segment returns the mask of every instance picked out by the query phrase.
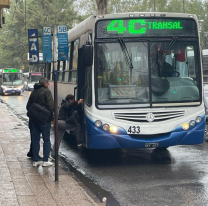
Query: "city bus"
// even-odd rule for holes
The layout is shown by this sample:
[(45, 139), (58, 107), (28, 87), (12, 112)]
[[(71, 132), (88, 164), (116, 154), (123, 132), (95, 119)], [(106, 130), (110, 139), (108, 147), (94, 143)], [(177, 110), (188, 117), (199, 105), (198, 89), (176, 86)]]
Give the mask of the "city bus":
[(34, 84), (39, 82), (39, 79), (42, 77), (44, 77), (44, 72), (27, 72), (29, 73), (24, 73), (25, 80), (24, 84), (25, 90), (28, 90), (29, 91), (34, 89)]
[[(190, 14), (155, 12), (157, 13), (137, 13), (108, 14), (99, 16), (91, 16), (72, 29), (68, 31), (68, 45), (69, 53), (67, 62), (58, 62), (58, 100), (60, 104), (67, 94), (74, 94), (77, 100), (84, 97), (83, 120), (82, 124), (83, 134), (83, 145), (89, 149), (139, 148), (154, 148), (163, 149), (177, 145), (192, 145), (204, 143), (205, 125), (205, 116), (202, 85), (202, 66), (197, 16)], [(50, 80), (50, 88), (53, 93), (53, 69), (47, 70), (47, 75)]]
[(23, 83), (23, 76), (22, 69), (14, 68), (3, 68), (5, 69), (0, 69), (0, 91), (1, 95), (10, 94), (15, 94), (20, 95), (22, 91), (23, 92), (24, 92)]

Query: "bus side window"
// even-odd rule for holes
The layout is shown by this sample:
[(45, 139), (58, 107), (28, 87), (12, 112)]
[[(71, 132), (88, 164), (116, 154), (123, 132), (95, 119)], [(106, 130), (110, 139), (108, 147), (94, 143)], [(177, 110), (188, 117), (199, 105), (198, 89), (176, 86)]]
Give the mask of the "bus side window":
[(73, 49), (73, 56), (72, 65), (72, 69), (70, 71), (70, 82), (76, 83), (77, 76), (78, 60), (78, 55), (79, 43), (79, 39), (78, 39), (74, 42)]

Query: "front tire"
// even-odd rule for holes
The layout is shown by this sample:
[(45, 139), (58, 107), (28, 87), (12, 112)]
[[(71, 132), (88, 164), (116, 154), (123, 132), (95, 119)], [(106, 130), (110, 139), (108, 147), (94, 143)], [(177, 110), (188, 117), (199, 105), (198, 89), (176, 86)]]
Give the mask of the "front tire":
[(16, 93), (19, 95), (21, 95), (21, 92), (18, 92), (20, 93)]

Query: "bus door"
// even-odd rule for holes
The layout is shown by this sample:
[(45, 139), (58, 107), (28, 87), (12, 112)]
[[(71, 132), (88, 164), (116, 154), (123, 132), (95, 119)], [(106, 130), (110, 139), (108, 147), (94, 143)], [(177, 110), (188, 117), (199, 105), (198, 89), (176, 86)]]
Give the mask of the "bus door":
[[(92, 84), (92, 76), (91, 78), (92, 72), (92, 45), (84, 45), (78, 52), (78, 61), (77, 80), (77, 100), (82, 99), (84, 99), (84, 103), (85, 105), (85, 103), (89, 106), (91, 106), (92, 101), (92, 97), (91, 93), (92, 89), (90, 89)], [(81, 125), (83, 130), (84, 132), (85, 131), (84, 117), (84, 104), (83, 106), (82, 111), (80, 111), (79, 115), (81, 118)], [(85, 140), (84, 136), (83, 137), (84, 141)], [(83, 134), (84, 135), (85, 133), (83, 132)]]

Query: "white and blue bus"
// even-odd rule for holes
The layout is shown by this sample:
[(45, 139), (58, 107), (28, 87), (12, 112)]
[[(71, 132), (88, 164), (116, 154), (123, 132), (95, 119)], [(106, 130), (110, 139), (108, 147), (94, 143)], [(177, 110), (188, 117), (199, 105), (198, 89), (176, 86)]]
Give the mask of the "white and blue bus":
[(34, 89), (34, 84), (39, 82), (39, 79), (43, 77), (44, 77), (44, 72), (27, 72), (29, 73), (24, 73), (24, 80), (25, 78), (24, 82), (24, 86), (25, 90), (28, 90), (29, 91)]
[(24, 92), (23, 83), (23, 76), (22, 69), (14, 68), (3, 68), (5, 69), (0, 69), (0, 93), (1, 95), (10, 94), (16, 94), (20, 95), (22, 91), (23, 92)]
[[(111, 14), (89, 17), (74, 28), (68, 31), (69, 58), (67, 62), (58, 62), (58, 93), (59, 103), (69, 93), (74, 93), (77, 100), (84, 97), (83, 134), (84, 140), (83, 145), (90, 149), (137, 148), (165, 148), (176, 145), (191, 145), (203, 143), (205, 127), (205, 115), (202, 91), (202, 66), (197, 15), (176, 13), (158, 13), (133, 13)], [(51, 81), (50, 88), (53, 93), (53, 73), (52, 68), (46, 72)]]

